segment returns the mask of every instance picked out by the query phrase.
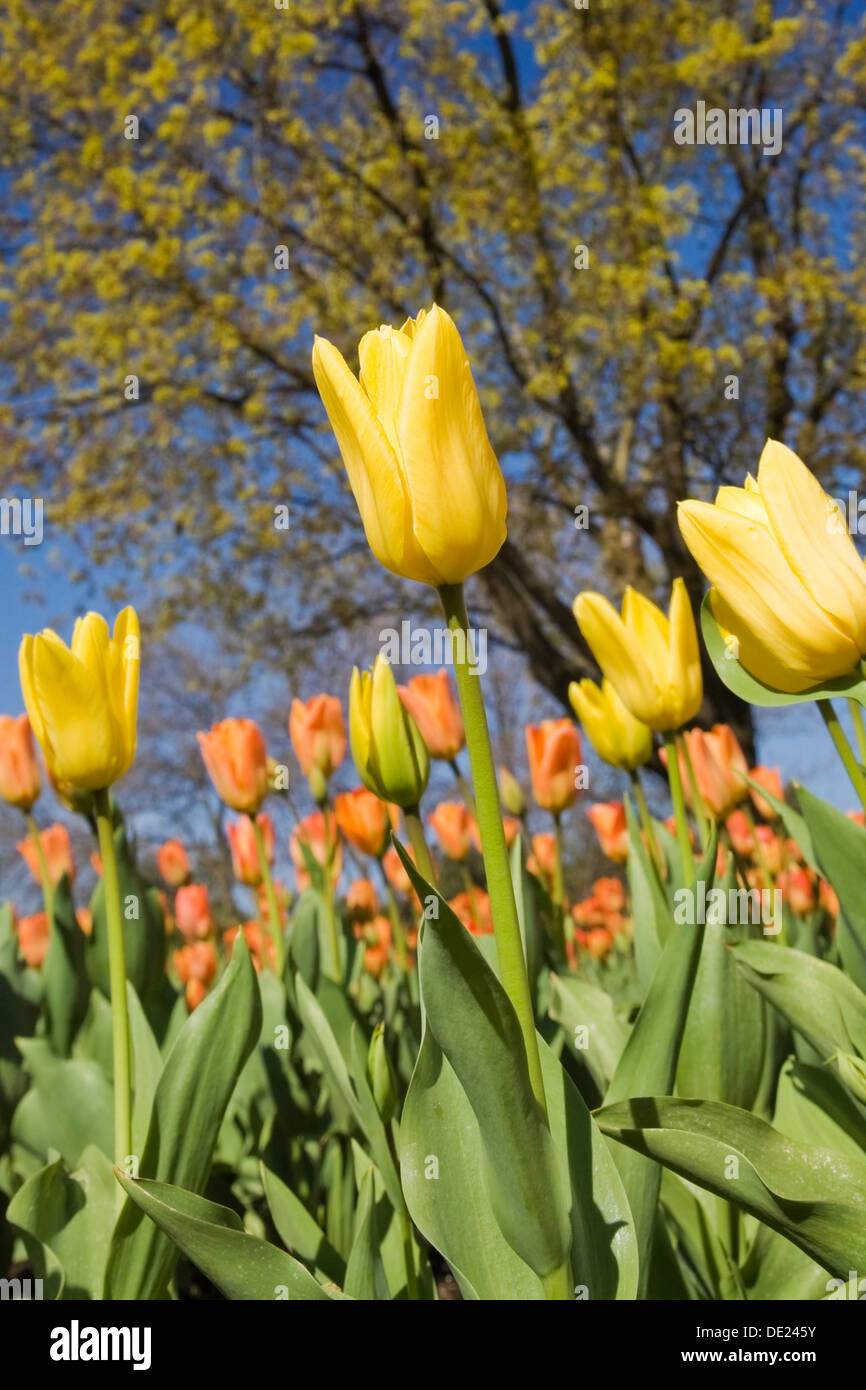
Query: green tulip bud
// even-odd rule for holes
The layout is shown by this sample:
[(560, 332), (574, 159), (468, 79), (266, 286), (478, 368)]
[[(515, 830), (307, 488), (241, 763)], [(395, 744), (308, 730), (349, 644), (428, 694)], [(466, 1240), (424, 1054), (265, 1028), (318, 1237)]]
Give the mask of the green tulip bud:
[(378, 1112), (384, 1124), (388, 1125), (396, 1112), (397, 1100), (397, 1080), (385, 1044), (383, 1023), (379, 1023), (374, 1029), (368, 1053), (368, 1078)]
[(353, 669), (349, 701), (349, 726), (351, 751), (359, 775), (365, 786), (383, 800), (392, 802), (403, 808), (417, 806), (428, 782), (430, 763), (428, 750), (413, 719), (400, 700), (393, 674), (386, 660), (380, 654), (371, 673)]

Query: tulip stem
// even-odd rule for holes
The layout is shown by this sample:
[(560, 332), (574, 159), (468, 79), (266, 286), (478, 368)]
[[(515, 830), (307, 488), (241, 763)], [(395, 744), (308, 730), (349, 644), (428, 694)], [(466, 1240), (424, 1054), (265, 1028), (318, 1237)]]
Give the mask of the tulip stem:
[(667, 769), (675, 818), (685, 887), (690, 887), (695, 880), (695, 869), (680, 772), (678, 751), (676, 737), (672, 731), (664, 734), (664, 741), (667, 754)]
[(677, 745), (682, 752), (688, 778), (695, 819), (697, 823), (702, 850), (705, 851), (709, 842), (709, 818), (686, 739), (682, 734), (676, 734)]
[(414, 853), (415, 861), (418, 870), (428, 883), (435, 887), (437, 880), (434, 866), (425, 837), (418, 804), (404, 808), (404, 816), (411, 846)]
[(53, 927), (53, 904), (54, 892), (40, 831), (32, 814), (28, 813), (26, 819), (28, 829), (34, 848), (38, 865), (43, 896), (44, 908), (49, 924), (49, 928)]
[(827, 728), (864, 810), (866, 810), (866, 776), (853, 754), (837, 716), (830, 701), (824, 699), (816, 701)]
[(404, 972), (408, 972), (409, 967), (406, 934), (399, 912), (395, 896), (385, 873), (381, 857), (378, 861), (384, 885), (392, 931), (392, 935), (399, 963)]
[(275, 952), (275, 969), (278, 979), (282, 980), (284, 970), (285, 956), (280, 914), (263, 834), (257, 816), (250, 816), (255, 841), (260, 872), (268, 905), (269, 924)]
[(470, 658), (469, 624), (461, 584), (441, 586), (439, 592), (448, 626), (456, 639), (453, 645), (455, 672), (466, 736), (502, 984), (516, 1012), (525, 1044), (529, 1075), (533, 1093), (546, 1119), (547, 1110), (528, 974), (520, 929), (500, 808), (498, 787), (479, 672)]
[(554, 948), (561, 962), (565, 962), (567, 958), (564, 923), (563, 846), (561, 815), (554, 811), (554, 859), (552, 889), (552, 899), (554, 910)]
[(856, 700), (850, 698), (848, 703), (856, 736), (860, 763), (866, 765), (866, 725), (860, 703)]
[(321, 813), (323, 817), (324, 855), (325, 862), (323, 870), (325, 877), (324, 903), (329, 944), (332, 961), (333, 979), (338, 982), (342, 981), (342, 961), (335, 905), (335, 888), (333, 872), (333, 857), (336, 851), (336, 844), (332, 847), (329, 816), (331, 812), (328, 804), (325, 800), (321, 805)]
[(637, 770), (633, 769), (630, 773), (630, 779), (645, 837), (646, 837), (648, 850), (661, 879), (665, 878), (663, 860), (659, 848), (645, 795)]
[[(119, 881), (109, 791), (105, 789), (94, 793), (98, 838), (103, 871), (103, 886), (108, 938), (110, 994), (112, 1016), (113, 1050), (115, 1164), (125, 1173), (132, 1152), (130, 1042), (123, 932)], [(118, 1184), (116, 1198), (118, 1208), (124, 1203), (124, 1193)]]

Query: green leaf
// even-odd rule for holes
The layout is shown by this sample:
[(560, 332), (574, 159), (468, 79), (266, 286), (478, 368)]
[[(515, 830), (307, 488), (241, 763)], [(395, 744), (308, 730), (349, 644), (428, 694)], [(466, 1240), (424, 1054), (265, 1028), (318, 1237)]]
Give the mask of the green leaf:
[(585, 1066), (593, 1077), (600, 1095), (604, 1095), (612, 1079), (629, 1035), (629, 1028), (617, 1015), (611, 998), (605, 991), (577, 976), (556, 976), (551, 976), (552, 996), (549, 1015), (563, 1027), (567, 1047), (580, 1065)]
[[(535, 999), (539, 974), (542, 964), (541, 937), (536, 915), (536, 900), (532, 881), (525, 864), (523, 849), (523, 838), (518, 833), (513, 843), (509, 855), (510, 871), (524, 950), (531, 993)], [(486, 938), (482, 937), (478, 941), (484, 942)]]
[[(261, 1002), (257, 978), (241, 933), (235, 944), (232, 961), (215, 988), (187, 1020), (166, 1061), (155, 1092), (147, 1140), (138, 1172), (196, 1193), (206, 1184), (219, 1127), (241, 1070), (258, 1038), (261, 1024)], [(176, 1260), (176, 1251), (169, 1240), (143, 1216), (141, 1205), (125, 1205), (117, 1224), (106, 1276), (106, 1297), (118, 1299), (163, 1297)]]
[(703, 637), (710, 660), (724, 685), (747, 703), (763, 707), (782, 706), (818, 700), (844, 697), (856, 700), (866, 706), (866, 681), (859, 669), (846, 676), (797, 694), (789, 694), (772, 689), (748, 673), (726, 647), (724, 636), (712, 614), (709, 591), (703, 600), (700, 617)]
[(404, 1194), (414, 1224), (449, 1264), (466, 1299), (488, 1301), (545, 1299), (543, 1283), (506, 1241), (500, 1229), (490, 1201), (484, 1176), (485, 1160), (478, 1122), (457, 1076), (429, 1029), (425, 1027), (419, 1052), (403, 1109), (400, 1127), (400, 1168)]
[(829, 1060), (834, 1053), (855, 1053), (866, 1059), (866, 997), (844, 973), (834, 966), (811, 955), (769, 942), (752, 941), (730, 948), (735, 962), (746, 978), (807, 1040), (823, 1060)]
[(389, 1291), (381, 1255), (381, 1240), (379, 1232), (374, 1191), (374, 1172), (372, 1163), (368, 1165), (360, 1183), (354, 1237), (346, 1272), (345, 1293), (352, 1298), (369, 1301), (389, 1300)]
[(300, 975), (295, 975), (294, 980), (298, 1011), (308, 1037), (322, 1065), (333, 1093), (342, 1101), (345, 1108), (359, 1128), (364, 1128), (360, 1106), (352, 1084), (343, 1054), (321, 1004)]
[[(630, 1034), (605, 1097), (605, 1106), (634, 1094), (673, 1091), (678, 1059), (702, 948), (705, 926), (676, 925), (665, 945), (645, 999)], [(633, 1216), (641, 1258), (640, 1296), (645, 1296), (650, 1271), (661, 1170), (648, 1163), (638, 1154), (622, 1152), (615, 1157)], [(713, 828), (706, 855), (697, 870), (695, 890), (702, 881), (709, 889), (715, 868), (716, 836)]]
[(294, 1254), (304, 1265), (313, 1269), (323, 1282), (327, 1280), (344, 1287), (346, 1265), (302, 1202), (294, 1194), (271, 1170), (261, 1163), (260, 1168), (265, 1195), (272, 1219), (279, 1235), (289, 1252)]
[[(52, 1295), (73, 1300), (101, 1298), (105, 1265), (116, 1212), (115, 1197), (116, 1188), (110, 1162), (98, 1148), (90, 1146), (82, 1153), (80, 1163), (71, 1171), (61, 1157), (42, 1168), (19, 1188), (9, 1203), (6, 1218), (40, 1246), (47, 1247), (64, 1272), (62, 1292), (55, 1287)], [(36, 1276), (51, 1280), (52, 1260), (28, 1244), (28, 1248), (36, 1262)]]
[(755, 1116), (723, 1103), (658, 1096), (626, 1099), (596, 1113), (595, 1119), (604, 1133), (743, 1209), (781, 1233), (832, 1273), (841, 1274), (866, 1265), (866, 1158), (858, 1159), (817, 1146), (795, 1143)]
[(798, 798), (810, 832), (819, 871), (832, 885), (839, 898), (840, 908), (836, 937), (843, 966), (846, 972), (860, 989), (866, 991), (866, 905), (864, 901), (863, 886), (866, 875), (866, 829), (825, 801), (813, 795), (804, 787), (798, 787)]
[(747, 776), (745, 780), (764, 800), (768, 802), (781, 820), (788, 834), (796, 843), (805, 861), (814, 871), (819, 872), (811, 837), (806, 820), (785, 801), (777, 797), (765, 787), (751, 776)]
[(398, 843), (398, 852), (422, 902), (435, 896), (439, 917), (426, 916), (421, 928), (419, 946), (419, 979), (429, 1029), (458, 1075), (479, 1125), (485, 1162), (484, 1173), (488, 1196), (506, 1240), (542, 1278), (562, 1267), (570, 1242), (568, 1205), (550, 1135), (532, 1091), (520, 1024), (508, 997), (468, 933), (443, 898), (422, 877)]
[(113, 1151), (113, 1091), (101, 1068), (93, 1061), (58, 1059), (42, 1041), (21, 1039), (19, 1045), (33, 1078), (33, 1084), (16, 1109), (12, 1122), (12, 1139), (45, 1161), (52, 1150), (59, 1152), (69, 1167), (74, 1169), (87, 1146), (93, 1144), (107, 1154)]
[(47, 1031), (57, 1056), (68, 1057), (76, 1033), (86, 1014), (90, 987), (85, 966), (85, 937), (78, 923), (68, 878), (64, 873), (54, 891), (51, 935), (42, 973)]
[(140, 1179), (136, 1181), (115, 1169), (119, 1180), (138, 1211), (145, 1213), (160, 1231), (180, 1250), (231, 1300), (328, 1300), (329, 1294), (297, 1260), (269, 1243), (245, 1232), (236, 1213), (176, 1186), (158, 1181)]
[(745, 1295), (738, 1271), (716, 1231), (715, 1214), (711, 1209), (715, 1201), (668, 1169), (661, 1174), (660, 1199), (667, 1218), (673, 1244), (681, 1263), (699, 1277), (701, 1298), (717, 1300), (740, 1300)]
[(133, 1153), (142, 1153), (145, 1146), (157, 1084), (162, 1071), (163, 1061), (159, 1048), (132, 984), (127, 980), (127, 999), (130, 1035), (131, 1075), (133, 1093), (132, 1132)]
[(627, 867), (627, 875), (632, 904), (632, 916), (634, 923), (635, 962), (642, 993), (645, 996), (660, 956), (663, 942), (667, 941), (673, 926), (671, 909), (655, 868), (651, 861), (641, 838), (639, 825), (633, 811), (630, 799), (627, 795), (624, 802), (629, 841)]
[[(766, 1005), (737, 970), (726, 947), (749, 930), (748, 926), (739, 925), (727, 926), (707, 921), (681, 1047), (676, 1080), (676, 1094), (726, 1102), (748, 1110), (752, 1109), (760, 1087), (767, 1040)], [(726, 894), (737, 885), (732, 867), (721, 887)]]

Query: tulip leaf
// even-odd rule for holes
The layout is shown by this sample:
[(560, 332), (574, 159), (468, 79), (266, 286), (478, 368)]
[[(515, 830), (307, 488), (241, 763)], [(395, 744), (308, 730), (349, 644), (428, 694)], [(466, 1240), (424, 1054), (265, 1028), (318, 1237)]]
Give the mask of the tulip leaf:
[(345, 1293), (351, 1298), (368, 1301), (388, 1301), (390, 1296), (381, 1254), (381, 1242), (375, 1198), (374, 1169), (369, 1163), (360, 1182), (353, 1243), (346, 1269)]
[(143, 1153), (149, 1127), (154, 1096), (163, 1065), (162, 1056), (140, 1002), (131, 983), (127, 980), (127, 998), (130, 1036), (131, 1070), (133, 1095), (132, 1132), (133, 1153)]
[[(214, 989), (188, 1018), (166, 1060), (155, 1091), (147, 1139), (139, 1165), (139, 1173), (196, 1192), (205, 1187), (221, 1122), (244, 1064), (260, 1036), (261, 1004), (258, 982), (243, 937), (239, 933), (230, 965)], [(163, 1297), (178, 1253), (159, 1228), (144, 1218), (140, 1204), (125, 1204), (117, 1222), (106, 1274), (106, 1297), (116, 1299), (147, 1299)]]
[(52, 1291), (54, 1296), (73, 1300), (101, 1298), (105, 1264), (116, 1213), (115, 1198), (116, 1187), (110, 1162), (101, 1150), (92, 1145), (86, 1148), (73, 1171), (60, 1157), (39, 1170), (16, 1191), (7, 1208), (7, 1220), (31, 1238), (27, 1242), (37, 1277), (51, 1280), (52, 1259), (31, 1245), (31, 1241), (48, 1248), (63, 1271), (63, 1287)]
[[(668, 1093), (673, 1090), (679, 1054), (701, 953), (705, 928), (701, 923), (675, 925), (664, 947), (647, 994), (622, 1053), (605, 1098), (605, 1106), (633, 1094)], [(645, 1296), (650, 1271), (661, 1171), (635, 1153), (617, 1152), (616, 1162), (634, 1218), (641, 1259), (641, 1295)], [(716, 833), (713, 827), (705, 857), (698, 867), (695, 888), (688, 891), (696, 894), (699, 883), (711, 887), (716, 861)]]
[(751, 985), (767, 999), (811, 1045), (823, 1060), (828, 1060), (836, 1053), (855, 1053), (866, 1059), (866, 995), (838, 968), (811, 955), (769, 942), (751, 941), (730, 948), (736, 964)]
[(806, 820), (792, 807), (785, 801), (777, 797), (759, 782), (751, 776), (746, 776), (745, 780), (752, 789), (769, 804), (780, 819), (789, 836), (795, 841), (806, 863), (815, 871), (819, 872), (811, 837)]
[(810, 832), (819, 871), (832, 885), (838, 895), (840, 907), (836, 937), (843, 966), (846, 972), (860, 989), (866, 991), (866, 906), (863, 895), (863, 885), (866, 874), (866, 829), (825, 801), (815, 796), (803, 787), (798, 787), (798, 799)]
[(627, 874), (632, 903), (636, 968), (642, 992), (645, 996), (661, 953), (662, 943), (666, 941), (672, 928), (672, 913), (664, 890), (641, 837), (640, 829), (632, 807), (630, 798), (626, 795), (624, 802), (629, 841), (628, 847)]
[(667, 1220), (671, 1240), (685, 1268), (695, 1271), (700, 1281), (700, 1294), (703, 1298), (717, 1300), (741, 1300), (744, 1296), (743, 1286), (737, 1269), (716, 1230), (715, 1215), (712, 1209), (715, 1199), (668, 1170), (662, 1170), (660, 1198)]
[[(726, 1102), (748, 1110), (752, 1109), (760, 1087), (767, 1040), (766, 1004), (737, 971), (726, 946), (749, 932), (748, 924), (723, 924), (707, 921), (680, 1052), (676, 1081), (676, 1094)], [(730, 904), (729, 891), (737, 885), (732, 864), (721, 886)], [(751, 930), (761, 931), (758, 923)]]
[(550, 1134), (532, 1090), (520, 1023), (508, 997), (467, 931), (442, 897), (423, 879), (399, 843), (396, 847), (420, 900), (429, 903), (419, 937), (419, 973), (422, 1000), (430, 1030), (456, 1072), (480, 1127), (487, 1193), (506, 1241), (542, 1278), (562, 1267), (570, 1244), (568, 1205)]
[(94, 1061), (58, 1059), (42, 1040), (19, 1040), (18, 1044), (34, 1082), (16, 1109), (12, 1121), (12, 1139), (44, 1161), (52, 1150), (59, 1152), (69, 1167), (74, 1169), (87, 1145), (94, 1144), (106, 1154), (113, 1152), (113, 1090), (102, 1070)]
[(852, 1268), (866, 1268), (866, 1156), (858, 1159), (825, 1148), (793, 1141), (753, 1114), (720, 1102), (661, 1096), (625, 1099), (596, 1112), (595, 1119), (604, 1133), (741, 1208), (793, 1242), (833, 1274), (846, 1274)]
[(378, 1110), (368, 1080), (367, 1071), (368, 1044), (364, 1039), (359, 1025), (355, 1024), (352, 1030), (350, 1048), (352, 1075), (360, 1116), (361, 1126), (369, 1144), (370, 1154), (380, 1173), (387, 1193), (395, 1211), (401, 1211), (405, 1205), (399, 1176), (395, 1165), (384, 1124)]
[[(532, 995), (536, 998), (540, 968), (542, 964), (541, 942), (536, 915), (536, 900), (532, 882), (525, 864), (522, 835), (517, 835), (512, 845), (509, 856), (511, 877)], [(478, 937), (479, 943), (484, 943), (485, 937)], [(493, 942), (495, 955), (495, 938), (487, 938)], [(498, 975), (498, 954), (495, 967)]]
[(613, 1076), (629, 1035), (628, 1026), (617, 1016), (612, 999), (605, 991), (577, 976), (556, 976), (551, 975), (552, 995), (550, 1014), (564, 1029), (566, 1045), (579, 1064), (587, 1069), (595, 1082), (600, 1096), (604, 1094)]
[(346, 1265), (302, 1202), (274, 1173), (261, 1162), (260, 1170), (267, 1203), (275, 1227), (287, 1250), (298, 1258), (305, 1266), (314, 1270), (321, 1282), (328, 1281), (344, 1287)]
[(364, 1128), (361, 1109), (350, 1078), (343, 1051), (338, 1044), (330, 1023), (319, 1001), (299, 974), (294, 979), (298, 1010), (308, 1038), (321, 1063), (335, 1099), (339, 1099), (360, 1130)]
[(164, 1235), (197, 1266), (229, 1300), (278, 1300), (303, 1301), (328, 1300), (329, 1295), (304, 1266), (284, 1251), (266, 1241), (247, 1233), (235, 1212), (171, 1184), (145, 1179), (134, 1180), (116, 1169), (117, 1177), (138, 1211), (146, 1215)]
[(729, 647), (712, 611), (709, 591), (702, 602), (700, 618), (703, 637), (710, 660), (724, 685), (747, 703), (763, 707), (773, 707), (834, 698), (850, 698), (866, 707), (866, 682), (860, 670), (799, 693), (787, 693), (771, 688), (747, 672), (737, 659), (733, 649)]
[(489, 1198), (484, 1176), (485, 1160), (478, 1123), (459, 1079), (427, 1026), (403, 1108), (400, 1130), (400, 1167), (404, 1194), (415, 1226), (447, 1260), (466, 1300), (544, 1300), (544, 1290), (539, 1278), (506, 1241), (500, 1229)]
[(74, 1037), (86, 1014), (90, 987), (85, 966), (85, 937), (78, 923), (68, 877), (64, 872), (54, 891), (50, 942), (42, 970), (47, 1031), (57, 1056), (69, 1057)]

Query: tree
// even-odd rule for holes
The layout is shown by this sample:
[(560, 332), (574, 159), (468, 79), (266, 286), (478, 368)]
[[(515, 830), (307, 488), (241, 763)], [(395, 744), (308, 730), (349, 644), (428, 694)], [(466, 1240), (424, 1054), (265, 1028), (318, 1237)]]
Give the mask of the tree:
[[(491, 434), (509, 480), (509, 541), (475, 587), (474, 604), (504, 642), (525, 649), (534, 678), (563, 702), (569, 678), (593, 671), (569, 610), (574, 591), (589, 584), (616, 596), (627, 581), (660, 598), (681, 572), (697, 605), (702, 585), (676, 529), (675, 501), (743, 480), (767, 435), (785, 438), (827, 482), (856, 483), (863, 468), (864, 293), (864, 22), (859, 6), (736, 0), (501, 4), (496, 0), (388, 0), (374, 5), (337, 0), (167, 0), (151, 5), (105, 0), (10, 0), (0, 20), (0, 146), (6, 190), (0, 365), (7, 401), (0, 415), (3, 487), (44, 491), (49, 523), (82, 539), (90, 559), (139, 602), (152, 635), (193, 619), (219, 635), (227, 660), (291, 671), (318, 659), (358, 622), (423, 609), (431, 596), (395, 582), (370, 558), (310, 374), (312, 333), (330, 336), (352, 360), (360, 333), (382, 320), (400, 322), (434, 297), (455, 315), (471, 355)], [(677, 144), (675, 112), (708, 108), (782, 112), (779, 153), (759, 143)], [(730, 718), (748, 739), (745, 717), (713, 677), (704, 716)]]

